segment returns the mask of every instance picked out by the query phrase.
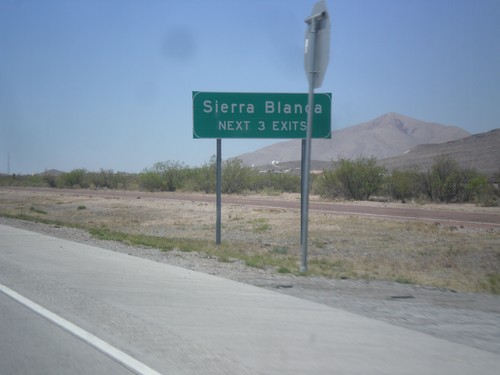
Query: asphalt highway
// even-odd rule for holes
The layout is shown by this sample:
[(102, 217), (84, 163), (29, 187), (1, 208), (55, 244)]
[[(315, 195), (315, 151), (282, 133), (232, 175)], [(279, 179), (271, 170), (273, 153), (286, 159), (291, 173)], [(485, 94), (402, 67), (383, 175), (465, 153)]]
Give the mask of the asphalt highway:
[[(346, 374), (497, 374), (500, 367), (500, 355), (442, 339), (334, 308), (206, 274), (6, 226), (0, 224), (0, 316), (1, 350), (0, 373), (105, 373), (128, 373), (124, 365), (128, 362), (137, 374), (311, 374), (315, 375)], [(39, 364), (30, 360), (35, 357), (41, 360)], [(35, 366), (49, 370), (37, 372)]]
[(84, 341), (4, 293), (0, 292), (0, 373), (4, 375), (45, 375), (70, 374), (81, 375), (85, 374), (106, 375), (112, 374), (121, 375), (128, 375), (135, 374), (131, 370)]

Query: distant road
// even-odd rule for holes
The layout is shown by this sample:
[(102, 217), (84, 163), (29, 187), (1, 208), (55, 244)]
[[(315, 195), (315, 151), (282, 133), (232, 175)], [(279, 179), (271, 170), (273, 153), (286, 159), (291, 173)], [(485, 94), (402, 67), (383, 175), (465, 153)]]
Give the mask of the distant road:
[[(327, 212), (342, 215), (351, 215), (404, 220), (413, 220), (443, 223), (454, 225), (480, 226), (500, 228), (500, 213), (485, 213), (429, 208), (377, 206), (358, 204), (320, 202), (310, 201), (309, 207), (311, 211)], [(156, 193), (137, 191), (74, 189), (28, 188), (19, 188), (26, 191), (40, 191), (55, 192), (70, 195), (86, 195), (93, 196), (147, 198), (155, 199), (189, 201), (211, 203), (215, 203), (215, 195), (211, 194), (167, 192)], [(247, 197), (222, 195), (222, 204), (300, 210), (300, 200), (286, 200), (269, 197)], [(17, 188), (2, 188), (14, 190)]]

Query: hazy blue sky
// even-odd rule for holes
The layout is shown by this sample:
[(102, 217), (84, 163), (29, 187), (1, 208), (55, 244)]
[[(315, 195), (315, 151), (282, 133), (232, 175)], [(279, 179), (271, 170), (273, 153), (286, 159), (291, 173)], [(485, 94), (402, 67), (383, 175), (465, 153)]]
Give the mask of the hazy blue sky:
[[(194, 166), (208, 161), (215, 152), (215, 140), (192, 140), (192, 91), (267, 92), (307, 92), (307, 82), (303, 66), (304, 20), (311, 12), (315, 0), (181, 0), (145, 1), (133, 0), (0, 0), (0, 172), (6, 172), (9, 153), (11, 173), (40, 172), (52, 168), (68, 171), (77, 168), (138, 172), (158, 161), (175, 160)], [(333, 92), (332, 130), (370, 120), (388, 112), (398, 112), (418, 119), (462, 127), (474, 134), (500, 127), (500, 0), (327, 0), (332, 25), (330, 62), (323, 86), (316, 92)], [(253, 150), (280, 140), (223, 140), (223, 159)]]

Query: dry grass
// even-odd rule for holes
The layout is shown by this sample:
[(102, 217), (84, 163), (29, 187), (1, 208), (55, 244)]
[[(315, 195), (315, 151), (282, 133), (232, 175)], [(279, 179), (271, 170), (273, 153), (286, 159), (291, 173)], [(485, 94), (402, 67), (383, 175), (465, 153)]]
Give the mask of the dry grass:
[[(285, 209), (244, 207), (233, 205), (223, 206), (222, 214), (223, 232), (223, 246), (214, 246), (215, 230), (215, 208), (213, 204), (143, 198), (112, 198), (62, 194), (57, 191), (36, 192), (0, 190), (0, 215), (64, 224), (91, 230), (94, 236), (167, 249), (177, 248), (186, 251), (197, 251), (217, 256), (223, 261), (238, 258), (255, 267), (275, 267), (278, 272), (298, 273), (300, 245), (300, 219), (298, 211)], [(429, 223), (379, 219), (355, 216), (339, 216), (332, 214), (311, 212), (309, 227), (309, 274), (323, 275), (327, 277), (376, 279), (421, 284), (463, 291), (500, 293), (500, 230), (474, 227), (465, 228)]]

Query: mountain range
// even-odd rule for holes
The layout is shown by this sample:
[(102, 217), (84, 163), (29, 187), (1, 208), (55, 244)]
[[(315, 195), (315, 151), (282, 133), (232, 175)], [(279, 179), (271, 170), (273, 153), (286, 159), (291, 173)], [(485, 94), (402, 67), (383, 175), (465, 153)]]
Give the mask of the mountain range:
[(446, 155), (458, 162), (461, 167), (466, 168), (475, 169), (484, 174), (491, 175), (500, 172), (500, 129), (495, 129), (488, 132), (478, 134), (452, 141), (438, 144), (425, 144), (417, 145), (406, 153), (402, 155), (381, 160), (380, 163), (390, 170), (398, 169), (402, 170), (416, 167), (421, 169), (430, 167), (438, 156), (442, 155)]
[[(496, 173), (500, 168), (500, 129), (483, 134), (473, 135), (461, 128), (418, 120), (401, 114), (390, 112), (370, 121), (342, 129), (333, 131), (331, 139), (312, 139), (311, 168), (323, 168), (332, 162), (341, 158), (354, 159), (359, 156), (374, 157), (389, 169), (415, 167), (427, 167), (432, 164), (434, 158), (442, 154), (449, 155), (465, 167), (473, 167), (484, 173)], [(249, 153), (242, 154), (238, 156), (246, 165), (261, 166), (284, 166), (289, 169), (297, 166), (301, 158), (301, 140), (290, 140), (273, 144)]]

